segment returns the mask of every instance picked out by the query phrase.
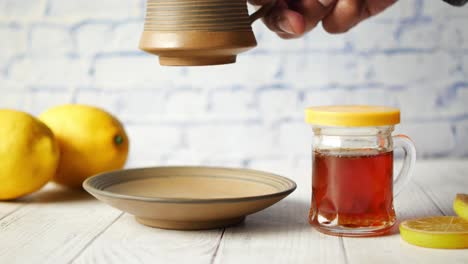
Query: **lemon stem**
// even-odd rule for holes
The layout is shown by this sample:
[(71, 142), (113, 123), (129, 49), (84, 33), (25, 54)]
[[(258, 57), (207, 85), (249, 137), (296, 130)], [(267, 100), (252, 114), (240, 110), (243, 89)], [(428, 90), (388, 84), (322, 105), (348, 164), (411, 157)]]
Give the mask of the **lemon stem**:
[(117, 145), (121, 145), (124, 141), (123, 137), (121, 135), (117, 135), (114, 137), (114, 141)]

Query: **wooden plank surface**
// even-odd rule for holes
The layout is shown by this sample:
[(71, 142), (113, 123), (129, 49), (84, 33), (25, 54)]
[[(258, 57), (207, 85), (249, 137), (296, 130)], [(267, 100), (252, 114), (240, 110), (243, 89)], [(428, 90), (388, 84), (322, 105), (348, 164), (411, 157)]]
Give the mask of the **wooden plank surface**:
[[(19, 209), (0, 220), (0, 263), (66, 263), (72, 259), (96, 237), (109, 226), (123, 213), (106, 205), (97, 202), (89, 195), (83, 192), (72, 191), (58, 188), (52, 184), (42, 191), (23, 200), (19, 201)], [(0, 207), (8, 207), (12, 203), (1, 203)]]
[[(220, 247), (220, 251), (217, 255), (217, 263), (359, 263), (443, 263), (445, 258), (457, 263), (468, 263), (468, 250), (442, 250), (424, 249), (410, 245), (400, 239), (397, 227), (390, 235), (372, 238), (340, 238), (324, 235), (314, 230), (308, 226), (306, 217), (309, 206), (310, 178), (294, 177), (299, 186), (298, 191), (288, 199), (265, 211), (249, 217), (245, 225), (233, 228), (227, 229)], [(450, 207), (456, 192), (468, 192), (468, 167), (468, 162), (444, 162), (423, 162), (418, 165), (415, 172), (415, 178), (395, 200), (395, 207), (399, 221), (412, 218), (453, 213)], [(453, 172), (447, 171), (447, 167), (452, 168)], [(441, 204), (435, 204), (433, 200), (437, 200)]]
[(275, 205), (269, 209), (248, 217), (245, 223), (239, 226), (226, 229), (217, 256), (215, 263), (224, 264), (237, 263), (343, 263), (345, 257), (342, 248), (342, 241), (340, 237), (327, 236), (315, 231), (307, 222), (307, 217), (309, 209), (309, 199), (299, 191), (297, 194)]
[[(468, 192), (468, 167), (466, 163), (446, 161), (442, 162), (433, 162), (430, 164), (425, 164), (416, 167), (415, 176), (408, 186), (395, 200), (395, 207), (397, 214), (398, 222), (408, 219), (422, 217), (440, 215), (454, 215), (452, 208), (452, 204), (454, 197), (457, 192)], [(468, 263), (468, 250), (448, 250), (428, 249), (414, 246), (407, 243), (401, 239), (396, 228), (393, 235), (374, 238), (344, 238), (346, 253), (348, 257), (348, 263), (412, 263), (416, 264), (421, 263), (443, 263), (464, 264)], [(378, 254), (371, 254), (368, 252), (378, 252)], [(448, 172), (447, 167), (452, 168)]]
[[(468, 258), (468, 250), (443, 250), (425, 249), (408, 244), (401, 239), (396, 228), (391, 235), (372, 238), (344, 238), (345, 249), (349, 264), (356, 263), (412, 263), (416, 264), (421, 263), (443, 263), (444, 258), (450, 259), (452, 263), (465, 263)], [(402, 221), (406, 219), (429, 216), (439, 215), (443, 214), (440, 210), (421, 189), (416, 183), (410, 183), (406, 190), (405, 189), (395, 201), (395, 208), (397, 212), (398, 222)], [(465, 262), (458, 261), (465, 258)], [(369, 252), (375, 252), (374, 254)]]
[[(249, 216), (244, 224), (231, 228), (207, 231), (185, 232), (148, 228), (137, 223), (132, 216), (125, 214), (95, 200), (85, 193), (65, 190), (52, 185), (34, 195), (18, 201), (0, 203), (0, 263), (270, 263), (452, 263), (468, 264), (468, 250), (440, 250), (420, 248), (406, 243), (400, 239), (396, 229), (392, 235), (373, 238), (342, 238), (324, 235), (316, 231), (307, 224), (310, 195), (310, 176), (303, 172), (299, 173), (304, 175), (285, 175), (291, 177), (298, 182), (298, 190), (285, 200), (270, 208), (259, 213)], [(419, 162), (414, 178), (407, 188), (396, 198), (395, 205), (399, 220), (432, 215), (453, 215), (452, 202), (456, 192), (468, 192), (468, 161), (464, 161), (443, 161)]]
[(73, 263), (179, 263), (211, 263), (221, 238), (222, 230), (196, 231), (177, 231), (152, 228), (141, 225), (135, 221), (133, 216), (126, 214), (116, 222), (108, 229), (74, 260)]

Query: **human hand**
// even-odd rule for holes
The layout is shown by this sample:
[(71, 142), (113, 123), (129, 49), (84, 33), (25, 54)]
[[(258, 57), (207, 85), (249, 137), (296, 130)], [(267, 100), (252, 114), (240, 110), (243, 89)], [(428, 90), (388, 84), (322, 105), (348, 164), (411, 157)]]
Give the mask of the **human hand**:
[[(362, 21), (381, 12), (398, 0), (277, 0), (274, 8), (264, 17), (263, 21), (269, 29), (275, 32), (282, 38), (286, 39), (299, 37), (316, 27), (321, 20), (323, 27), (328, 33), (342, 33), (347, 31)], [(274, 0), (249, 0), (249, 2), (255, 5), (266, 5)]]

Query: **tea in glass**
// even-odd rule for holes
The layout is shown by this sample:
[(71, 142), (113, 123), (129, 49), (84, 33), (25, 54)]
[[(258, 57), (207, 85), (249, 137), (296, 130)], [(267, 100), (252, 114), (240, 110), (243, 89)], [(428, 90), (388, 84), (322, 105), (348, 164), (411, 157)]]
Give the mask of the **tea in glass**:
[[(402, 135), (392, 136), (394, 125), (398, 124), (400, 119), (400, 111), (395, 108), (372, 106), (331, 106), (327, 107), (314, 107), (306, 109), (306, 121), (312, 125), (314, 133), (312, 171), (312, 193), (309, 220), (310, 224), (323, 233), (342, 236), (371, 236), (380, 235), (388, 232), (396, 222), (396, 216), (393, 204), (393, 198), (402, 188), (409, 179), (410, 172), (415, 162), (415, 149), (411, 140), (406, 136)], [(394, 157), (393, 152), (394, 147), (400, 147), (404, 149), (406, 155), (404, 164), (394, 183), (393, 168)]]
[(346, 154), (346, 150), (341, 150), (336, 153), (329, 151), (315, 151), (313, 160), (312, 203), (316, 205), (310, 213), (318, 215), (310, 218), (311, 224), (332, 225), (336, 224), (340, 226), (353, 228), (362, 227), (390, 227), (394, 224), (396, 219), (393, 204), (393, 152), (364, 151), (358, 154)]

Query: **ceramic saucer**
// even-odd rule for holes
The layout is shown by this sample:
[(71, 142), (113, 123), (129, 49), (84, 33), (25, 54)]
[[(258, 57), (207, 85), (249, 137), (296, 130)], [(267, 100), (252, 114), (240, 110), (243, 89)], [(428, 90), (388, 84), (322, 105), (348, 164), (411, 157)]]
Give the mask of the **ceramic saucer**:
[(219, 228), (242, 222), (247, 215), (260, 211), (276, 203), (294, 191), (296, 187), (295, 182), (284, 177), (265, 172), (246, 169), (240, 169), (205, 167), (156, 167), (148, 168), (122, 170), (100, 174), (87, 179), (83, 184), (84, 189), (100, 200), (112, 206), (135, 216), (138, 222), (149, 226), (170, 229), (189, 230)]

